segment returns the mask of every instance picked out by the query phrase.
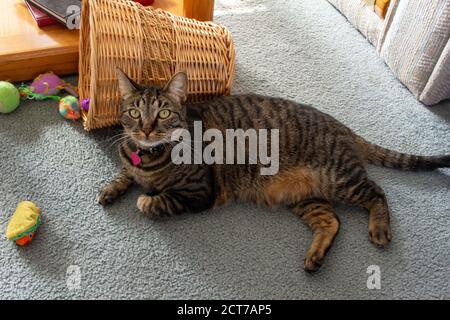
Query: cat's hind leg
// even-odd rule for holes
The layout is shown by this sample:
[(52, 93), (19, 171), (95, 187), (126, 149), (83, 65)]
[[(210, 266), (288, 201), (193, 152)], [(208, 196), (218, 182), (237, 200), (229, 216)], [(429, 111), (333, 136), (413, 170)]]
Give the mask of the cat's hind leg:
[(96, 198), (97, 202), (104, 206), (111, 203), (128, 189), (128, 188), (133, 182), (133, 178), (127, 173), (126, 169), (123, 168), (115, 179), (102, 187)]
[(369, 210), (369, 237), (371, 242), (378, 247), (386, 247), (392, 238), (392, 234), (390, 226), (390, 221), (389, 210), (386, 198), (382, 189), (372, 181), (368, 179), (365, 179), (358, 184), (349, 191), (345, 198), (346, 201), (359, 205)]
[(295, 214), (301, 217), (304, 222), (310, 227), (313, 233), (313, 239), (304, 261), (304, 269), (310, 273), (319, 269), (327, 252), (331, 246), (338, 232), (340, 223), (330, 203), (324, 200), (318, 199), (310, 199), (294, 204), (292, 208)]

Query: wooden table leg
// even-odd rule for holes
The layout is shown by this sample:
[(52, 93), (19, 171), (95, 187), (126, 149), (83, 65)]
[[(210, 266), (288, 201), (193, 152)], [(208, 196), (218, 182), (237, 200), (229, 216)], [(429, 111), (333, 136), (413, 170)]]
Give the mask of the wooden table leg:
[(184, 0), (184, 16), (189, 18), (193, 18), (202, 21), (213, 21), (214, 5), (214, 0)]

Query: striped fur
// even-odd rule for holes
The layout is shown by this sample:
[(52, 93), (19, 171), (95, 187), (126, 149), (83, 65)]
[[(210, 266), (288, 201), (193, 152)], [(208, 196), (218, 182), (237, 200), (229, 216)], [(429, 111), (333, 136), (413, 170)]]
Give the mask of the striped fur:
[[(138, 198), (137, 205), (140, 211), (149, 216), (159, 216), (200, 211), (225, 204), (231, 201), (249, 201), (271, 207), (282, 205), (292, 208), (293, 212), (300, 216), (313, 232), (313, 241), (305, 259), (304, 266), (307, 271), (314, 271), (320, 266), (339, 229), (339, 222), (332, 208), (333, 203), (340, 202), (358, 205), (369, 210), (369, 233), (371, 241), (377, 246), (384, 248), (392, 238), (389, 222), (389, 211), (383, 190), (368, 178), (365, 167), (366, 162), (402, 169), (430, 169), (450, 166), (449, 156), (435, 157), (421, 157), (394, 152), (369, 143), (333, 118), (311, 107), (287, 100), (256, 95), (237, 95), (217, 98), (204, 104), (184, 105), (187, 78), (184, 74), (176, 74), (165, 88), (147, 87), (143, 88), (129, 80), (123, 73), (119, 72), (119, 79), (123, 99), (121, 120), (125, 137), (119, 148), (123, 169), (117, 178), (101, 190), (98, 199), (101, 204), (108, 204), (121, 194), (134, 182), (143, 187), (145, 193)], [(225, 165), (174, 165), (169, 157), (174, 143), (168, 143), (170, 135), (175, 128), (191, 128), (194, 120), (202, 120), (204, 129), (215, 128), (225, 133), (226, 129), (234, 128), (279, 129), (280, 168), (279, 173), (273, 176), (260, 176), (260, 164)], [(139, 166), (132, 166), (131, 154), (139, 148), (146, 150)], [(161, 119), (161, 109), (170, 109), (170, 117)]]

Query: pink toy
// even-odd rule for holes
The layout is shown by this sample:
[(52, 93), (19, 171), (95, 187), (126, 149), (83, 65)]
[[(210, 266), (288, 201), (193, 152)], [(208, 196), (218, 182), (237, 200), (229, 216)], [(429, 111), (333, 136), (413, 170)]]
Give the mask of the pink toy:
[(59, 91), (64, 90), (73, 96), (78, 97), (76, 90), (71, 84), (67, 83), (52, 72), (48, 72), (40, 75), (32, 82), (29, 88), (31, 92), (44, 95), (56, 95)]

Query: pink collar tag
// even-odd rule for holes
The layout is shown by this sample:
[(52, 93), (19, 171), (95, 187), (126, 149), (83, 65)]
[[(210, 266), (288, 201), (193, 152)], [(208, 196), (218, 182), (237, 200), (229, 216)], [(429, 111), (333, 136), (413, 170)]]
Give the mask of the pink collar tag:
[(136, 152), (132, 152), (131, 155), (131, 159), (133, 166), (139, 166), (141, 164), (142, 160), (140, 156), (138, 155), (138, 151)]

